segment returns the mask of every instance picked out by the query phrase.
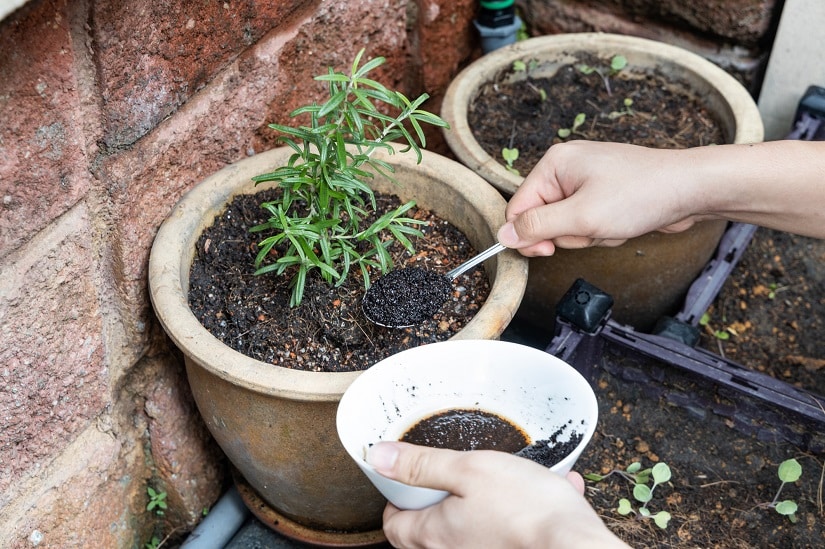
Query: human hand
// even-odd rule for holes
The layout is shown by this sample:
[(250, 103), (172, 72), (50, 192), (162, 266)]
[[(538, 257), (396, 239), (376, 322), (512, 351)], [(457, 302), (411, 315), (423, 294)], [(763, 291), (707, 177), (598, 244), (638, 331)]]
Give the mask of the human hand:
[(594, 142), (577, 140), (552, 146), (525, 179), (507, 205), (506, 214), (507, 223), (499, 230), (498, 240), (506, 246), (519, 249), (526, 256), (552, 255), (557, 247), (580, 248), (597, 245), (616, 246), (631, 238), (653, 231), (676, 232), (685, 230), (704, 217), (695, 214), (704, 195), (694, 186), (690, 176), (695, 160), (695, 151), (653, 149), (626, 144)]
[(609, 531), (583, 497), (584, 483), (580, 475), (572, 473), (565, 479), (533, 461), (502, 452), (492, 451), (463, 452), (425, 447), (398, 442), (382, 442), (371, 447), (366, 459), (380, 474), (407, 484), (445, 490), (450, 494), (439, 503), (421, 510), (400, 510), (389, 503), (384, 513), (384, 532), (392, 545), (399, 548), (462, 547), (550, 548), (554, 547), (575, 548), (600, 543), (602, 547), (627, 547)]

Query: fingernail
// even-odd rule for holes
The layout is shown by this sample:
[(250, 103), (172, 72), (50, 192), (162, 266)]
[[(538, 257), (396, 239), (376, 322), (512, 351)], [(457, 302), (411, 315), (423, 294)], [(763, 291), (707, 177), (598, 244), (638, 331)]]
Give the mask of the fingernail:
[(371, 465), (379, 472), (388, 472), (392, 470), (398, 458), (399, 453), (395, 445), (388, 443), (378, 443), (369, 448), (366, 457), (366, 461)]
[(499, 230), (497, 236), (498, 241), (503, 245), (507, 247), (512, 247), (518, 243), (519, 239), (512, 222), (506, 222)]

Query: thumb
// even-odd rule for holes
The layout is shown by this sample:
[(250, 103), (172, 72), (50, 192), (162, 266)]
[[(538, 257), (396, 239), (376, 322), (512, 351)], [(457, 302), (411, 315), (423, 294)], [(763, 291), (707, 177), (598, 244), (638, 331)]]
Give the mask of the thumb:
[(512, 218), (499, 229), (497, 236), (500, 243), (509, 248), (518, 249), (524, 252), (529, 251), (529, 255), (551, 255), (556, 247), (573, 248), (582, 248), (592, 245), (595, 241), (583, 229), (575, 227), (570, 218), (564, 212), (570, 212), (570, 208), (565, 209), (554, 203), (529, 209)]
[(378, 473), (388, 478), (410, 485), (437, 489), (455, 493), (456, 484), (455, 480), (456, 462), (460, 457), (462, 453), (454, 450), (438, 449), (401, 442), (380, 442), (369, 448), (365, 459)]

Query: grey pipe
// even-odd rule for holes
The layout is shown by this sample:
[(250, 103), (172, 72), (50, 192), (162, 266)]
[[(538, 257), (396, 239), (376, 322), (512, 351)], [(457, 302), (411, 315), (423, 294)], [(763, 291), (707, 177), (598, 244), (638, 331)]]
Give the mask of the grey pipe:
[(223, 549), (242, 526), (250, 513), (244, 504), (235, 486), (232, 486), (218, 501), (205, 517), (190, 534), (181, 546), (181, 549)]

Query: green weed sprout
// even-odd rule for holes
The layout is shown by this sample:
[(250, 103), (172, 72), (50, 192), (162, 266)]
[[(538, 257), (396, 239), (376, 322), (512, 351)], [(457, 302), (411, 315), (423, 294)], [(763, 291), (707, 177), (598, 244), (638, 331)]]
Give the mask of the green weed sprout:
[(622, 55), (614, 55), (610, 61), (609, 71), (598, 67), (594, 67), (584, 64), (577, 65), (578, 70), (584, 74), (587, 75), (594, 73), (598, 74), (601, 78), (604, 84), (608, 96), (612, 95), (609, 79), (617, 74), (626, 67), (627, 63), (626, 57)]
[(619, 118), (623, 116), (632, 116), (636, 113), (632, 108), (633, 103), (633, 99), (628, 97), (623, 100), (623, 106), (622, 110), (618, 111), (613, 111), (608, 114), (608, 118), (612, 120)]
[(585, 113), (578, 113), (575, 118), (571, 127), (569, 128), (560, 128), (557, 133), (560, 138), (564, 139), (568, 137), (573, 133), (575, 133), (580, 126), (584, 124), (586, 117)]
[(716, 339), (724, 341), (730, 339), (730, 332), (726, 330), (716, 330), (710, 327), (710, 322), (711, 318), (708, 313), (703, 313), (699, 321), (699, 325), (708, 328)]
[(652, 499), (656, 487), (671, 480), (671, 471), (668, 465), (663, 462), (658, 463), (651, 468), (643, 469), (640, 462), (634, 462), (624, 470), (614, 470), (606, 475), (590, 474), (583, 475), (585, 479), (597, 482), (604, 480), (615, 473), (633, 483), (633, 498), (642, 505), (636, 510), (629, 499), (621, 498), (616, 511), (623, 516), (633, 514), (645, 519), (652, 519), (659, 528), (666, 529), (672, 517), (668, 511), (661, 511), (654, 513), (648, 508), (648, 504)]
[(162, 516), (167, 508), (167, 501), (166, 503), (167, 493), (164, 491), (157, 491), (151, 487), (147, 487), (147, 493), (149, 497), (149, 501), (146, 508), (147, 511), (152, 511), (154, 510), (157, 515)]
[(504, 147), (501, 151), (502, 157), (506, 163), (505, 168), (512, 173), (516, 175), (520, 175), (518, 170), (513, 167), (513, 163), (517, 160), (519, 156), (519, 152), (517, 148), (510, 148)]
[[(425, 140), (422, 124), (449, 127), (443, 119), (419, 108), (429, 97), (426, 93), (411, 101), (400, 92), (391, 90), (368, 77), (368, 73), (384, 63), (386, 58), (378, 57), (361, 64), (363, 48), (353, 61), (350, 74), (330, 70), (314, 79), (328, 83), (329, 99), (321, 105), (313, 104), (296, 109), (289, 116), (309, 115), (309, 125), (296, 127), (274, 124), (268, 126), (281, 133), (278, 139), (294, 151), (286, 164), (269, 173), (252, 178), (256, 185), (263, 182), (277, 182), (283, 193), (278, 200), (261, 204), (271, 215), (265, 223), (252, 227), (250, 232), (272, 232), (258, 243), (259, 251), (255, 259), (256, 274), (275, 272), (279, 275), (292, 268), (290, 307), (301, 304), (308, 272), (316, 269), (328, 284), (341, 285), (355, 266), (362, 271), (365, 288), (370, 286), (369, 270), (374, 267), (384, 274), (391, 269), (391, 259), (387, 249), (395, 240), (412, 253), (414, 249), (409, 237), (423, 234), (416, 226), (427, 223), (404, 216), (416, 204), (410, 201), (385, 214), (368, 226), (365, 220), (377, 208), (374, 193), (365, 182), (377, 173), (391, 180), (394, 167), (372, 156), (379, 148), (394, 153), (390, 142), (399, 141), (404, 144), (403, 152), (414, 151), (420, 164)], [(267, 263), (274, 248), (277, 252), (275, 262)]]
[(780, 486), (775, 495), (771, 503), (767, 505), (781, 515), (787, 516), (792, 523), (796, 523), (798, 519), (795, 514), (799, 507), (796, 502), (792, 500), (777, 501), (786, 483), (795, 483), (802, 476), (802, 469), (800, 463), (795, 459), (789, 459), (782, 462), (778, 468), (778, 476), (781, 482)]

